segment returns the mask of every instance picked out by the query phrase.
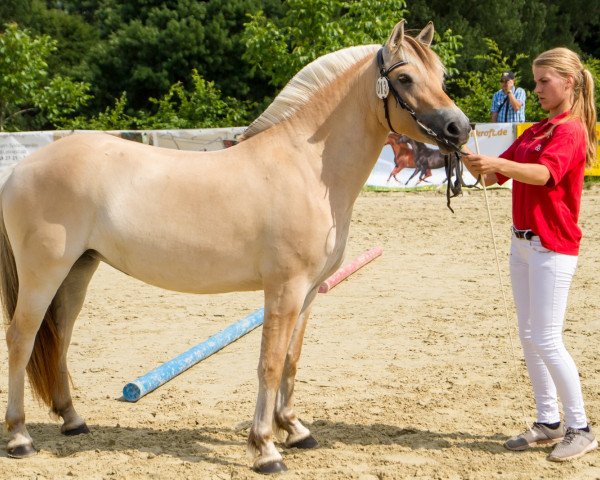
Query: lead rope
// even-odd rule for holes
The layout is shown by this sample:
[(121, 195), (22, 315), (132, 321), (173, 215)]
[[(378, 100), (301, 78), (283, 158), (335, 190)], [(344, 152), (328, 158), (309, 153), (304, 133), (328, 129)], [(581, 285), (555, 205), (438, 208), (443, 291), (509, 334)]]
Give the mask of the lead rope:
[[(522, 377), (518, 374), (517, 361), (511, 325), (504, 284), (502, 277), (499, 256), (494, 229), (489, 202), (485, 182), (485, 178), (480, 177), (480, 182), (483, 188), (484, 196), (490, 229), (494, 248), (497, 270), (503, 301), (506, 325), (509, 336), (512, 358), (513, 372), (517, 382), (517, 386), (521, 386)], [(523, 403), (524, 402), (520, 402), (522, 420), (527, 430), (532, 430), (527, 420)], [(476, 129), (473, 123), (471, 133), (474, 138), (477, 155), (480, 154)]]

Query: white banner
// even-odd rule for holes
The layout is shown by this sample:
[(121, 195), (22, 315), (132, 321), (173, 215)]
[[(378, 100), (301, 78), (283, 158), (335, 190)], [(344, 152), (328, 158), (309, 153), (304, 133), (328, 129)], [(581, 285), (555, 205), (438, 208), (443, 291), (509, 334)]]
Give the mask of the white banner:
[[(372, 186), (403, 188), (411, 188), (430, 185), (442, 185), (446, 180), (446, 175), (443, 166), (443, 158), (437, 147), (412, 140), (405, 136), (391, 133), (372, 172), (367, 181), (367, 185)], [(499, 155), (511, 145), (516, 137), (515, 124), (497, 123), (483, 123), (476, 125), (477, 141), (480, 152), (489, 155)], [(463, 179), (466, 184), (473, 184), (476, 180), (464, 169)], [(467, 144), (474, 153), (478, 150), (472, 135)]]
[(6, 168), (15, 164), (38, 149), (53, 142), (54, 138), (52, 132), (18, 132), (20, 133), (0, 134), (0, 170)]

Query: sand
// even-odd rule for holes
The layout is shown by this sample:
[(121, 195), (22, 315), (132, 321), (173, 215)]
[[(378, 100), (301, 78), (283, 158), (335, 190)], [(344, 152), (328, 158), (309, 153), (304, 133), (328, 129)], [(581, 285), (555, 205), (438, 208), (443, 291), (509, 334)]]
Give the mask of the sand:
[[(446, 207), (443, 192), (364, 192), (356, 202), (346, 261), (379, 244), (385, 253), (326, 294), (319, 294), (308, 327), (296, 385), (298, 413), (320, 443), (319, 449), (305, 451), (281, 449), (289, 471), (281, 479), (531, 479), (600, 479), (600, 451), (564, 465), (547, 462), (548, 447), (515, 454), (504, 449), (501, 442), (536, 418), (516, 330), (507, 265), (510, 217), (510, 193), (505, 190), (488, 191), (508, 311), (506, 316), (483, 192), (473, 191), (453, 200), (454, 215)], [(76, 409), (84, 416), (93, 433), (72, 438), (59, 435), (59, 423), (25, 391), (28, 426), (40, 453), (24, 461), (7, 458), (5, 448), (0, 449), (0, 479), (136, 479), (250, 479), (263, 477), (253, 472), (244, 448), (257, 394), (256, 368), (260, 337), (259, 328), (133, 404), (120, 399), (123, 385), (261, 307), (262, 292), (199, 296), (169, 292), (145, 285), (102, 264), (94, 278), (77, 325), (69, 355)], [(593, 423), (600, 423), (600, 367), (597, 343), (600, 329), (600, 249), (600, 186), (585, 190), (580, 221), (585, 234), (567, 316), (565, 340), (580, 369), (588, 415)], [(4, 410), (7, 400), (7, 354), (4, 338), (0, 343), (0, 404)]]

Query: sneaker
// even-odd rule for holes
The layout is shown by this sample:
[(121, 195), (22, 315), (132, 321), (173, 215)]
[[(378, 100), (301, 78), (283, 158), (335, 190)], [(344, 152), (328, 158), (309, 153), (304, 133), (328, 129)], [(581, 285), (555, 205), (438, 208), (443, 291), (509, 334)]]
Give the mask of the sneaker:
[(505, 448), (515, 451), (520, 451), (540, 445), (554, 444), (560, 442), (565, 434), (565, 430), (562, 424), (557, 429), (551, 429), (539, 423), (534, 422), (532, 427), (528, 430), (507, 440), (504, 444)]
[(548, 460), (559, 462), (571, 460), (579, 457), (597, 448), (598, 447), (598, 443), (592, 431), (587, 432), (583, 430), (572, 428), (568, 428), (562, 441), (556, 446), (548, 457)]

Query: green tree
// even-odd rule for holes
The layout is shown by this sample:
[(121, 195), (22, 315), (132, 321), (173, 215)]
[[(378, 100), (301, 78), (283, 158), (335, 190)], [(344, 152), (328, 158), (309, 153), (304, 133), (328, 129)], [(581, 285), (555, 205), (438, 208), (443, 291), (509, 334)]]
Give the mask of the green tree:
[(207, 81), (201, 77), (197, 71), (192, 70), (192, 88), (188, 92), (180, 81), (171, 86), (168, 93), (159, 99), (150, 98), (150, 102), (157, 106), (157, 112), (151, 115), (142, 116), (138, 122), (141, 128), (147, 129), (196, 128), (208, 128), (238, 126), (246, 124), (251, 120), (239, 106), (235, 99), (227, 98), (223, 99), (221, 93), (212, 82)]
[(132, 109), (136, 110), (149, 108), (148, 99), (161, 97), (176, 82), (189, 82), (188, 73), (195, 69), (205, 78), (213, 81), (218, 89), (228, 96), (258, 100), (272, 90), (259, 74), (251, 74), (250, 69), (241, 58), (243, 49), (239, 37), (248, 12), (256, 11), (263, 3), (269, 12), (280, 8), (281, 0), (208, 0), (200, 2), (193, 0), (134, 0), (126, 2), (115, 0), (103, 0), (92, 16), (100, 36), (100, 41), (87, 53), (85, 75), (80, 78), (92, 83), (97, 107), (102, 108), (111, 103), (122, 91), (126, 91)]
[(25, 30), (20, 30), (15, 23), (7, 25), (5, 31), (0, 34), (0, 131), (39, 128), (72, 114), (89, 100), (88, 85), (59, 76), (49, 77), (47, 69), (47, 58), (56, 47), (56, 42), (46, 36), (33, 37)]
[(61, 125), (62, 128), (69, 129), (104, 130), (129, 130), (138, 128), (137, 120), (126, 113), (127, 100), (127, 96), (124, 91), (119, 98), (115, 100), (114, 105), (106, 107), (104, 111), (97, 114), (91, 117), (79, 116), (75, 118), (65, 120)]
[[(289, 9), (283, 17), (271, 18), (261, 11), (251, 16), (243, 35), (246, 48), (243, 57), (254, 69), (263, 72), (275, 88), (280, 88), (286, 84), (289, 79), (303, 67), (321, 55), (349, 46), (384, 42), (394, 26), (406, 13), (406, 2), (391, 0), (289, 0), (287, 4)], [(434, 48), (448, 68), (449, 73), (456, 72), (454, 66), (459, 56), (458, 52), (461, 46), (461, 37), (448, 29), (441, 35), (436, 33), (436, 43)], [(388, 13), (394, 11), (393, 16)]]
[[(322, 55), (348, 46), (383, 42), (388, 36), (396, 22), (406, 13), (404, 1), (382, 0), (358, 0), (354, 1), (332, 0), (289, 0), (287, 4), (289, 9), (283, 17), (270, 17), (262, 10), (250, 16), (250, 22), (246, 24), (243, 37), (246, 48), (242, 58), (252, 65), (253, 71), (262, 71), (274, 87), (280, 88), (305, 65)], [(395, 16), (389, 16), (390, 11), (395, 12)]]

